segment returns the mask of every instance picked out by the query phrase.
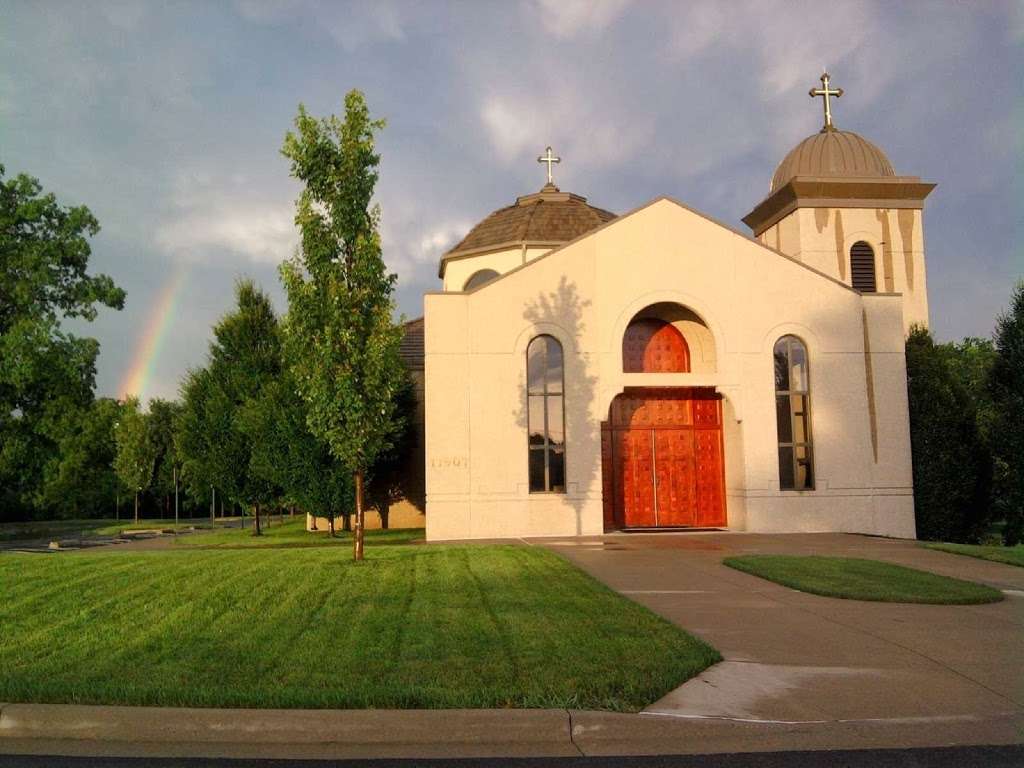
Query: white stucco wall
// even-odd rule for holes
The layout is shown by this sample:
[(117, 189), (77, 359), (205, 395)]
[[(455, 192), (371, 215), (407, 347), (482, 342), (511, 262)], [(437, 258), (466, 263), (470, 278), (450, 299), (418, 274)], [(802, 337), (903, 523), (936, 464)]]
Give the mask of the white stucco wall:
[[(425, 296), (427, 537), (433, 539), (602, 533), (600, 428), (612, 399), (627, 385), (713, 386), (724, 396), (727, 510), (730, 528), (759, 531), (855, 531), (896, 536), (914, 536), (903, 344), (903, 300), (895, 293), (866, 296), (669, 200), (660, 199), (471, 293), (436, 293)], [(528, 494), (525, 415), (525, 349), (531, 338), (546, 332), (562, 341), (566, 363), (566, 494)], [(816, 485), (814, 491), (779, 491), (772, 358), (773, 342), (788, 332), (803, 338), (809, 351)], [(700, 347), (702, 364), (686, 374), (623, 374), (620, 339), (634, 314), (656, 302), (675, 302), (695, 312), (704, 322), (683, 329), (691, 348)]]
[(550, 251), (554, 245), (541, 245), (537, 246), (522, 244), (511, 247), (453, 258), (446, 263), (444, 271), (443, 286), (444, 291), (462, 291), (467, 281), (478, 271), (488, 269), (503, 274)]
[(906, 331), (914, 324), (929, 325), (922, 214), (919, 209), (829, 208), (799, 208), (762, 233), (758, 240), (850, 285), (850, 249), (858, 241), (866, 241), (874, 251), (877, 290), (882, 293), (900, 293), (903, 297), (903, 320)]

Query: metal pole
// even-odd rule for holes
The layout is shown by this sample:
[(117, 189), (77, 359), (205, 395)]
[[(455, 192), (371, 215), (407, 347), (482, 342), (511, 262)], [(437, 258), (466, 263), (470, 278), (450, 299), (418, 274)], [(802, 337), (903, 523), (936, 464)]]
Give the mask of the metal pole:
[(177, 530), (179, 523), (179, 503), (178, 480), (177, 468), (175, 466), (173, 469), (175, 504), (175, 532), (177, 535)]

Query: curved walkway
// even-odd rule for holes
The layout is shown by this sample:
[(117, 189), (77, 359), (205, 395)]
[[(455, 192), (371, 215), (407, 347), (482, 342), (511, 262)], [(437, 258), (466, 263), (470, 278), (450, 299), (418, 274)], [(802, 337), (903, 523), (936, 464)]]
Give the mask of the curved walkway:
[[(966, 730), (980, 743), (1001, 742), (1024, 730), (1024, 569), (925, 549), (914, 542), (844, 534), (799, 534), (685, 533), (681, 534), (621, 534), (578, 540), (534, 540), (529, 543), (553, 548), (603, 582), (704, 639), (720, 650), (725, 660), (647, 708), (646, 714), (675, 718), (797, 724), (836, 723), (904, 724), (909, 732), (920, 726), (948, 723), (951, 731)], [(720, 563), (725, 556), (756, 553), (815, 554), (877, 559), (992, 585), (1008, 593), (1004, 602), (976, 607), (861, 602), (808, 595), (729, 568)]]

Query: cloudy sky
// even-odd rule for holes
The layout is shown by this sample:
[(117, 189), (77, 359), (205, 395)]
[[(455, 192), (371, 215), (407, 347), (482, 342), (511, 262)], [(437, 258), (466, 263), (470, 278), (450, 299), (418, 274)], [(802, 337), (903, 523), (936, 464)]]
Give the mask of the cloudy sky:
[[(623, 212), (664, 193), (734, 225), (765, 195), (774, 167), (790, 147), (820, 127), (820, 103), (806, 96), (825, 65), (846, 93), (834, 108), (837, 126), (861, 133), (885, 149), (898, 172), (939, 183), (927, 203), (925, 225), (933, 331), (943, 340), (990, 333), (995, 315), (1006, 303), (1012, 281), (1023, 272), (1021, 168), (1024, 109), (1021, 6), (1014, 2), (937, 3), (524, 0), (520, 2), (226, 2), (0, 2), (0, 160), (9, 174), (28, 171), (64, 202), (89, 204), (104, 229), (94, 242), (94, 270), (110, 274), (128, 293), (123, 312), (106, 311), (88, 330), (102, 342), (98, 393), (118, 395), (134, 364), (150, 359), (144, 396), (174, 396), (183, 371), (204, 361), (211, 324), (231, 305), (234, 279), (251, 275), (285, 307), (275, 267), (293, 248), (292, 202), (297, 192), (279, 148), (301, 100), (313, 114), (340, 112), (344, 93), (353, 86), (365, 90), (372, 112), (389, 120), (380, 138), (384, 257), (399, 276), (399, 309), (411, 317), (421, 314), (421, 292), (437, 288), (438, 256), (487, 213), (542, 185), (544, 170), (533, 161), (549, 143), (564, 159), (555, 180), (599, 206)], [(159, 339), (161, 306), (167, 332)]]

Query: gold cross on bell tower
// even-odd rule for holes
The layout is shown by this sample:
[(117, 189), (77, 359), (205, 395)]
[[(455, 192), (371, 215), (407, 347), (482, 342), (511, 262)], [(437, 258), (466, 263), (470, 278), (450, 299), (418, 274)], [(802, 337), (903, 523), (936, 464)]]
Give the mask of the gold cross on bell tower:
[(830, 104), (830, 96), (838, 98), (843, 95), (843, 88), (830, 89), (830, 76), (826, 70), (820, 78), (822, 84), (822, 88), (812, 88), (809, 92), (810, 97), (814, 98), (820, 96), (823, 98), (825, 125), (823, 130), (834, 130), (832, 119)]
[(553, 155), (551, 146), (547, 146), (545, 155), (540, 156), (536, 159), (538, 163), (547, 164), (547, 185), (553, 185), (553, 179), (552, 170), (553, 164), (557, 164), (561, 162), (561, 158)]

